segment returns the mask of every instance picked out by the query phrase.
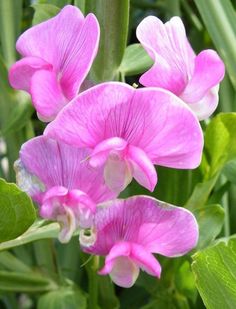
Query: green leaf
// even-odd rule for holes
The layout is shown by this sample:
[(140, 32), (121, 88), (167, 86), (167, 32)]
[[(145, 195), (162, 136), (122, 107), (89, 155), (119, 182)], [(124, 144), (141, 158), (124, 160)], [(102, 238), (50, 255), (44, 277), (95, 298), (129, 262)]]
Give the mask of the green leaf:
[(231, 160), (233, 161), (230, 161), (225, 165), (223, 169), (223, 173), (229, 181), (235, 184), (236, 184), (236, 160)]
[(37, 309), (79, 309), (86, 309), (87, 307), (87, 303), (86, 296), (79, 289), (65, 288), (67, 287), (54, 291), (50, 292), (40, 297), (38, 302)]
[(0, 271), (0, 291), (26, 292), (44, 292), (52, 290), (56, 288), (56, 284), (52, 281), (36, 273), (9, 272), (7, 271)]
[(25, 233), (18, 237), (12, 240), (4, 242), (0, 244), (0, 251), (23, 245), (32, 242), (36, 240), (42, 239), (53, 238), (57, 238), (59, 231), (60, 228), (58, 223), (51, 223), (44, 226), (38, 226), (43, 222), (41, 221), (42, 222), (37, 222), (28, 229)]
[(206, 181), (201, 183), (198, 183), (195, 187), (193, 192), (187, 202), (185, 206), (187, 208), (191, 210), (192, 211), (205, 205), (210, 195), (210, 194), (214, 187), (219, 176), (219, 174), (218, 174)]
[(152, 65), (153, 61), (147, 53), (142, 46), (143, 45), (136, 43), (138, 44), (133, 44), (128, 46), (125, 51), (119, 70), (123, 75), (128, 76), (136, 75), (143, 72), (148, 70)]
[(32, 105), (29, 101), (23, 101), (15, 106), (8, 118), (8, 121), (6, 125), (2, 129), (2, 134), (5, 135), (14, 131), (17, 131), (21, 129), (26, 126), (34, 111), (34, 109)]
[(191, 270), (191, 266), (189, 262), (190, 261), (184, 261), (180, 267), (176, 269), (175, 274), (175, 284), (177, 289), (181, 294), (186, 296), (187, 297), (193, 301), (191, 302), (195, 302), (197, 297), (197, 290), (195, 284), (194, 276)]
[(86, 13), (93, 12), (98, 19), (100, 26), (101, 32), (99, 48), (97, 56), (90, 72), (90, 76), (92, 80), (96, 82), (100, 82), (114, 80), (118, 80), (119, 76), (118, 71), (125, 51), (127, 40), (128, 31), (129, 11), (129, 0), (112, 0), (112, 4), (110, 0), (86, 0)]
[(236, 113), (221, 113), (214, 117), (210, 123), (207, 127), (205, 135), (205, 146), (206, 154), (210, 169), (207, 176), (208, 178), (212, 177), (222, 169), (225, 164), (236, 157)]
[(55, 16), (60, 10), (61, 9), (56, 6), (51, 4), (35, 4), (31, 6), (33, 7), (35, 11), (32, 23), (34, 25), (38, 24), (51, 18)]
[(34, 222), (36, 217), (35, 210), (31, 200), (26, 193), (22, 192), (15, 184), (6, 183), (6, 181), (0, 178), (0, 242), (2, 242), (13, 239), (24, 233)]
[(236, 46), (236, 14), (233, 6), (230, 0), (219, 1), (221, 0), (194, 0), (209, 33), (213, 41), (225, 63), (231, 80), (233, 85), (236, 91), (236, 52), (235, 54)]
[(197, 247), (197, 249), (202, 249), (209, 245), (216, 237), (221, 232), (224, 222), (224, 210), (221, 206), (217, 205), (209, 205), (195, 210), (194, 213), (198, 222), (199, 228), (199, 239)]
[(196, 253), (193, 257), (192, 269), (194, 273), (197, 287), (205, 305), (209, 309), (234, 309), (236, 302), (236, 240), (235, 236), (228, 239), (222, 240), (216, 243), (215, 245), (204, 250)]

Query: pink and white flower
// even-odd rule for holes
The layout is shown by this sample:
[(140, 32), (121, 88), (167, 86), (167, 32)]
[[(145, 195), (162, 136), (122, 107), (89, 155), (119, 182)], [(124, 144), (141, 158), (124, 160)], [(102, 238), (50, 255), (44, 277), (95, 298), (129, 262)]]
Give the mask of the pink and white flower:
[(196, 56), (186, 36), (184, 25), (179, 17), (174, 17), (164, 24), (157, 17), (149, 16), (144, 19), (137, 27), (137, 37), (150, 56), (154, 61), (154, 65), (145, 73), (140, 77), (140, 83), (145, 86), (152, 87), (160, 87), (169, 90), (186, 102), (189, 106), (196, 114), (200, 120), (208, 118), (215, 110), (218, 104), (218, 92), (219, 84), (224, 76), (225, 70), (223, 62), (215, 51), (210, 49), (202, 51)]
[(115, 198), (116, 194), (108, 189), (104, 182), (102, 169), (95, 169), (91, 167), (86, 159), (90, 154), (89, 149), (79, 149), (45, 137), (41, 136), (32, 139), (22, 145), (20, 152), (20, 159), (15, 163), (15, 167), (17, 174), (17, 184), (32, 197), (40, 206), (40, 215), (46, 219), (58, 221), (62, 227), (59, 236), (60, 242), (65, 242), (69, 241), (75, 230), (79, 228), (87, 228), (92, 226), (93, 222), (93, 217), (96, 210), (96, 204)]
[(9, 79), (11, 86), (17, 89), (25, 90), (31, 94), (33, 103), (37, 111), (39, 118), (44, 121), (50, 121), (55, 118), (58, 112), (72, 99), (76, 96), (89, 71), (97, 52), (100, 33), (98, 21), (93, 14), (88, 14), (85, 18), (78, 8), (69, 5), (64, 7), (58, 15), (29, 29), (20, 36), (16, 44), (16, 49), (24, 58), (13, 65), (10, 70)]
[(147, 196), (135, 196), (125, 200), (119, 199), (100, 205), (95, 216), (95, 224), (94, 228), (96, 236), (96, 242), (92, 245), (88, 245), (86, 238), (83, 237), (82, 230), (80, 239), (82, 248), (85, 252), (96, 255), (106, 256), (105, 265), (98, 273), (104, 275), (109, 274), (111, 278), (117, 285), (128, 288), (134, 284), (139, 274), (140, 268), (152, 276), (160, 278), (161, 272), (161, 266), (153, 254), (154, 253), (169, 257), (177, 257), (185, 254), (196, 246), (198, 239), (198, 226), (195, 217), (188, 210), (167, 204)]
[(104, 165), (104, 175), (106, 183), (113, 191), (120, 192), (130, 183), (133, 177), (143, 186), (153, 192), (157, 181), (157, 175), (153, 164), (174, 168), (189, 169), (196, 168), (201, 160), (203, 141), (202, 131), (197, 119), (188, 107), (177, 97), (168, 91), (162, 89), (152, 88), (135, 89), (128, 85), (117, 82), (108, 82), (94, 87), (82, 93), (60, 112), (55, 120), (48, 125), (45, 132), (48, 136), (78, 147), (88, 147), (93, 149), (89, 161), (91, 166), (98, 168)]

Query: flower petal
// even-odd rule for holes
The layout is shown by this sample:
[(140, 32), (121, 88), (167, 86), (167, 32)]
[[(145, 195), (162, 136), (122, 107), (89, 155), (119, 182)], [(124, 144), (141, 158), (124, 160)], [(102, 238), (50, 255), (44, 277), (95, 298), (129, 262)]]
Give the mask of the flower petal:
[(132, 168), (132, 172), (133, 176), (137, 182), (146, 188), (151, 191), (153, 191), (156, 185), (157, 181), (157, 174), (153, 164), (152, 163), (148, 157), (143, 150), (139, 148), (131, 145), (130, 144), (127, 156), (130, 164), (131, 164)]
[(21, 35), (16, 44), (18, 52), (23, 56), (34, 56), (39, 57), (52, 64), (55, 71), (60, 74), (63, 91), (68, 100), (74, 97), (87, 74), (96, 55), (98, 46), (99, 36), (99, 26), (96, 18), (93, 14), (89, 14), (85, 19), (79, 9), (74, 6), (68, 5), (63, 8), (59, 14), (52, 18), (29, 29)]
[(148, 223), (143, 223), (139, 230), (138, 243), (144, 246), (147, 251), (161, 254), (165, 256), (171, 257), (180, 256), (185, 254), (196, 246), (198, 239), (198, 226), (195, 218), (192, 213), (187, 210), (183, 208), (175, 207), (169, 204), (158, 201), (154, 201), (157, 207), (157, 211), (153, 215), (153, 221)]
[(195, 59), (195, 65), (193, 75), (189, 82), (187, 86), (181, 95), (181, 98), (188, 103), (193, 103), (197, 102), (203, 98), (211, 88), (215, 86), (220, 83), (224, 76), (225, 70), (223, 62), (215, 51), (211, 50), (203, 50)]
[(131, 248), (131, 254), (130, 256), (135, 263), (136, 264), (144, 271), (148, 273), (150, 275), (160, 278), (161, 272), (161, 266), (155, 257), (149, 252), (147, 250), (145, 247), (135, 244), (132, 243)]
[(30, 173), (38, 178), (45, 186), (46, 191), (55, 186), (62, 186), (70, 190), (79, 189), (85, 193), (96, 203), (102, 202), (116, 197), (116, 194), (110, 190), (108, 188), (105, 184), (103, 177), (103, 169), (99, 168), (95, 169), (90, 166), (88, 161), (84, 160), (90, 155), (91, 151), (87, 149), (80, 149), (55, 141), (44, 136), (40, 136), (30, 140), (21, 146), (20, 157), (25, 169)]
[(32, 77), (35, 72), (41, 69), (48, 70), (52, 70), (52, 65), (48, 63), (44, 60), (40, 58), (36, 57), (27, 57), (18, 61), (14, 64), (12, 66), (10, 69), (9, 74), (9, 81), (12, 87), (16, 89), (24, 90), (28, 92), (30, 91), (30, 82)]
[(61, 88), (57, 80), (56, 72), (45, 70), (40, 70), (35, 72), (31, 79), (30, 90), (32, 97), (32, 101), (38, 114), (39, 119), (47, 122), (54, 119), (62, 107), (68, 103), (67, 99), (63, 95)]
[(45, 130), (45, 134), (51, 137), (79, 147), (89, 147), (94, 148), (103, 141), (108, 139), (117, 137), (123, 139), (130, 145), (138, 147), (143, 150), (153, 163), (169, 167), (180, 168), (195, 168), (200, 164), (203, 145), (203, 135), (198, 120), (184, 102), (168, 91), (158, 88), (149, 88), (135, 89), (122, 83), (114, 82), (109, 82), (94, 87), (84, 92), (72, 101)]
[(102, 166), (106, 161), (107, 160), (110, 153), (110, 152), (114, 150), (119, 152), (120, 151), (124, 151), (127, 146), (127, 142), (124, 140), (120, 138), (115, 137), (113, 138), (112, 138), (105, 140), (97, 145), (92, 152), (90, 156), (90, 160), (89, 161), (91, 166), (95, 167)]
[(112, 248), (105, 261), (105, 266), (98, 273), (104, 275), (109, 274), (113, 282), (118, 285), (122, 287), (128, 288), (132, 286), (135, 282), (139, 274), (139, 268), (129, 257), (131, 249), (131, 245), (128, 243), (118, 243)]
[(209, 118), (213, 113), (216, 109), (218, 105), (219, 99), (219, 94), (218, 96), (219, 89), (219, 85), (217, 85), (209, 90), (201, 100), (195, 103), (189, 104), (189, 106), (191, 109), (197, 116), (199, 120), (203, 120)]
[(148, 16), (137, 26), (137, 37), (149, 54), (155, 61), (154, 66), (139, 79), (141, 83), (146, 86), (155, 86), (167, 89), (176, 94), (179, 95), (184, 89), (192, 70), (192, 61), (195, 56), (193, 51), (186, 37), (184, 25), (179, 17), (174, 17), (168, 22), (164, 24), (157, 18), (153, 16)]
[[(147, 196), (135, 196), (125, 200), (119, 199), (103, 204), (97, 208), (97, 212), (95, 218), (96, 242), (90, 247), (83, 248), (83, 250), (89, 253), (101, 255), (107, 255), (115, 244), (122, 242), (134, 243), (141, 246), (149, 253), (158, 253), (170, 257), (182, 255), (189, 251), (196, 246), (198, 239), (198, 226), (195, 218), (190, 212), (183, 208), (176, 207), (162, 202)], [(137, 256), (143, 255), (138, 250), (137, 250)]]

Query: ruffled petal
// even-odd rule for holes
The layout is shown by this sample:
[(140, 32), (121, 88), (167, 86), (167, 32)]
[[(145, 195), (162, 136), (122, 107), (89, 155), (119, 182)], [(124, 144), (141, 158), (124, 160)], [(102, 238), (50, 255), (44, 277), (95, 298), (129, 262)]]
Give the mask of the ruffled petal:
[(177, 97), (168, 91), (158, 88), (145, 88), (136, 90), (129, 86), (122, 83), (114, 82), (109, 82), (94, 87), (84, 92), (79, 96), (61, 112), (55, 120), (46, 127), (45, 134), (51, 137), (79, 147), (89, 147), (94, 148), (103, 141), (108, 139), (117, 137), (124, 140), (130, 145), (136, 146), (143, 150), (153, 163), (169, 167), (180, 168), (195, 168), (200, 164), (203, 145), (203, 135), (198, 120), (188, 107)]
[(202, 99), (207, 93), (210, 89), (220, 83), (224, 76), (225, 70), (224, 64), (216, 52), (212, 50), (203, 50), (195, 59), (195, 65), (193, 75), (180, 97), (188, 103), (195, 103)]
[(136, 181), (140, 184), (146, 188), (151, 191), (153, 191), (156, 185), (157, 181), (157, 174), (153, 164), (145, 153), (144, 151), (143, 151), (139, 148), (131, 145), (129, 147), (127, 156), (128, 160), (132, 167), (132, 174)]
[[(54, 121), (49, 124), (45, 130), (44, 134), (56, 139), (62, 140), (68, 144), (74, 145), (78, 147), (88, 147), (93, 148), (106, 139), (114, 137), (121, 137), (121, 130), (123, 126), (127, 125), (126, 115), (132, 120), (132, 115), (127, 114), (127, 110), (121, 111), (121, 109), (128, 105), (134, 94), (135, 89), (129, 85), (117, 82), (108, 82), (96, 86), (89, 89), (78, 96), (67, 106), (63, 110)], [(116, 117), (116, 109), (119, 114)], [(120, 132), (115, 132), (117, 128)]]
[(174, 17), (168, 22), (164, 24), (157, 18), (153, 16), (148, 16), (137, 26), (137, 37), (143, 46), (155, 62), (153, 67), (140, 78), (141, 83), (146, 86), (154, 86), (163, 88), (169, 90), (177, 95), (181, 93), (185, 87), (192, 70), (192, 62), (195, 56), (193, 51), (186, 37), (184, 25), (179, 17)]
[(32, 175), (38, 178), (44, 185), (46, 191), (55, 186), (63, 186), (70, 190), (79, 189), (88, 195), (96, 204), (113, 198), (117, 196), (116, 193), (112, 192), (105, 184), (103, 177), (103, 168), (97, 168), (95, 169), (91, 167), (86, 159), (92, 151), (85, 149), (81, 149), (70, 146), (66, 144), (55, 141), (44, 136), (40, 136), (30, 140), (22, 145), (20, 152), (20, 158), (25, 169)]
[[(141, 246), (149, 253), (158, 253), (170, 257), (183, 255), (195, 247), (198, 240), (198, 226), (195, 218), (190, 212), (185, 209), (167, 204), (147, 196), (135, 196), (125, 200), (119, 199), (106, 203), (98, 207), (95, 218), (96, 242), (91, 246), (83, 248), (85, 252), (101, 255), (107, 255), (115, 244), (119, 242), (123, 242), (134, 243)], [(137, 250), (138, 257), (140, 255)], [(141, 264), (141, 256), (140, 261)]]
[(195, 218), (192, 213), (187, 210), (183, 208), (173, 206), (169, 204), (158, 201), (153, 200), (157, 208), (156, 212), (153, 212), (153, 220), (148, 223), (144, 223), (140, 226), (138, 239), (138, 243), (142, 244), (148, 252), (158, 253), (165, 256), (172, 257), (180, 256), (185, 254), (196, 246), (198, 239), (198, 226)]
[(68, 102), (64, 95), (63, 96), (62, 90), (58, 82), (56, 73), (53, 71), (43, 70), (39, 70), (35, 72), (31, 79), (30, 88), (30, 92), (32, 96), (32, 101), (40, 119), (40, 120), (48, 122), (54, 119), (62, 107), (66, 105)]
[(99, 35), (99, 26), (96, 18), (93, 14), (89, 14), (85, 19), (79, 9), (74, 6), (68, 5), (61, 10), (59, 14), (52, 18), (31, 28), (22, 34), (18, 40), (16, 46), (19, 53), (23, 56), (34, 56), (39, 57), (52, 64), (54, 69), (60, 77), (62, 87), (65, 95), (69, 100), (74, 97), (87, 74), (96, 55), (98, 47)]
[(33, 75), (33, 74), (39, 70), (47, 70), (51, 71), (52, 69), (52, 65), (48, 63), (44, 60), (40, 58), (36, 57), (27, 57), (25, 58), (20, 60), (13, 64), (9, 72), (9, 81), (11, 86), (16, 89), (24, 90), (28, 92), (30, 91), (30, 82)]

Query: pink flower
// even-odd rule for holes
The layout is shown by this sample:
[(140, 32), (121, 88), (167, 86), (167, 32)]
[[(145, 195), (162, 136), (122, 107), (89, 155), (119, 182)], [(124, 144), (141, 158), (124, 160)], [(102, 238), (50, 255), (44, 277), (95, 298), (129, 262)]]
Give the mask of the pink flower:
[(140, 83), (145, 86), (152, 86), (164, 88), (172, 92), (184, 100), (196, 114), (200, 120), (207, 118), (213, 113), (217, 106), (218, 102), (218, 90), (220, 81), (223, 79), (225, 71), (224, 64), (216, 52), (210, 49), (202, 51), (196, 56), (187, 39), (184, 26), (180, 18), (176, 17), (171, 18), (169, 22), (163, 24), (161, 20), (153, 16), (149, 16), (142, 21), (137, 28), (137, 37), (143, 46), (154, 61), (152, 68), (142, 75), (140, 79)]
[(39, 118), (44, 121), (50, 121), (55, 118), (60, 109), (68, 103), (71, 99), (75, 97), (79, 90), (83, 81), (88, 73), (97, 52), (99, 39), (99, 25), (96, 17), (92, 14), (88, 14), (85, 18), (77, 7), (69, 5), (62, 9), (58, 15), (40, 24), (33, 27), (22, 34), (16, 44), (17, 51), (25, 58), (15, 63), (10, 69), (9, 78), (10, 83), (14, 88), (25, 90), (31, 94), (33, 103), (37, 111)]
[(136, 196), (124, 200), (118, 199), (104, 204), (97, 208), (97, 212), (95, 216), (95, 224), (96, 240), (93, 245), (87, 245), (87, 240), (81, 231), (80, 239), (82, 247), (85, 252), (97, 255), (106, 256), (105, 266), (98, 272), (103, 275), (109, 274), (112, 280), (118, 285), (124, 287), (131, 287), (135, 282), (139, 274), (140, 268), (149, 274), (160, 278), (161, 272), (161, 266), (152, 253), (157, 253), (169, 257), (174, 257), (183, 255), (196, 246), (198, 238), (198, 226), (194, 216), (190, 212), (185, 209), (166, 204), (148, 196)]
[(32, 139), (24, 144), (20, 151), (20, 160), (16, 161), (15, 166), (17, 174), (17, 184), (32, 197), (40, 206), (40, 215), (44, 218), (58, 221), (61, 225), (61, 231), (59, 236), (60, 242), (65, 242), (69, 241), (74, 231), (80, 227), (86, 228), (91, 226), (93, 222), (93, 216), (95, 212), (97, 203), (106, 201), (116, 197), (116, 195), (108, 189), (104, 182), (102, 170), (94, 170), (88, 163), (86, 159), (91, 152), (87, 149), (83, 149), (75, 148), (48, 138), (41, 136)]
[(88, 147), (94, 149), (90, 155), (90, 165), (97, 168), (104, 165), (104, 175), (107, 185), (116, 192), (122, 191), (131, 181), (133, 176), (141, 185), (153, 191), (157, 181), (157, 176), (154, 164), (175, 168), (180, 168), (184, 169), (195, 168), (200, 164), (203, 142), (202, 130), (196, 117), (187, 106), (178, 97), (163, 89), (150, 88), (136, 89), (123, 83), (109, 82), (94, 87), (82, 93), (76, 98), (59, 114), (55, 120), (48, 125), (45, 134), (51, 137), (78, 147)]

